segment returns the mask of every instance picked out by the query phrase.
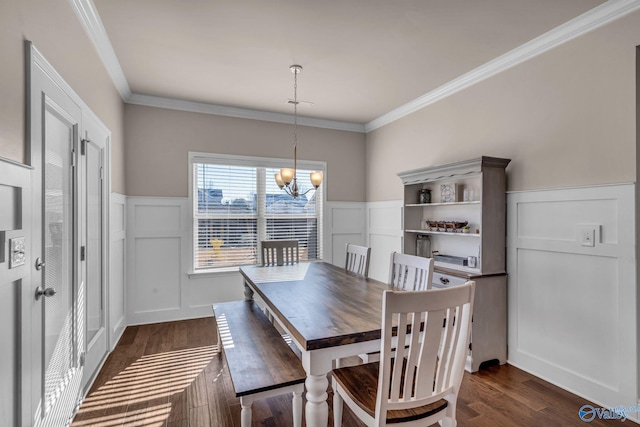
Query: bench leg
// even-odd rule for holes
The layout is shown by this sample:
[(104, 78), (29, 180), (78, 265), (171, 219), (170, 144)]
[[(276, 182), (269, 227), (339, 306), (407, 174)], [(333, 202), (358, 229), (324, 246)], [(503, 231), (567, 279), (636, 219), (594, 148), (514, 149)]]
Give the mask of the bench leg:
[(334, 423), (334, 427), (342, 426), (343, 403), (343, 399), (336, 390), (337, 384), (335, 380), (332, 381), (333, 395), (333, 405)]
[(252, 403), (253, 403), (251, 399), (246, 399), (243, 397), (240, 398), (241, 410), (241, 427), (251, 427), (252, 411)]
[(292, 400), (293, 420), (293, 427), (302, 427), (302, 391), (294, 391)]

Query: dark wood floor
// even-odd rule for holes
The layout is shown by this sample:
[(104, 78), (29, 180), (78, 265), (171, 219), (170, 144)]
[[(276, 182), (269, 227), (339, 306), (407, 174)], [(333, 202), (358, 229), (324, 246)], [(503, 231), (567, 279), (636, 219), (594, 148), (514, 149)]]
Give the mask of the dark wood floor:
[[(201, 427), (240, 427), (240, 407), (222, 357), (217, 353), (215, 338), (215, 320), (211, 318), (128, 327), (115, 350), (109, 357), (75, 418), (72, 426)], [(487, 368), (475, 374), (465, 374), (458, 402), (457, 418), (459, 427), (474, 426), (498, 427), (503, 426), (584, 426), (578, 415), (579, 408), (589, 402), (511, 366), (506, 365)], [(292, 426), (291, 401), (290, 397), (277, 397), (253, 403), (253, 426)], [(363, 426), (345, 406), (343, 426)], [(620, 421), (602, 421), (595, 419), (589, 426), (620, 425)], [(623, 425), (636, 425), (627, 420)], [(329, 404), (331, 412), (331, 394)]]

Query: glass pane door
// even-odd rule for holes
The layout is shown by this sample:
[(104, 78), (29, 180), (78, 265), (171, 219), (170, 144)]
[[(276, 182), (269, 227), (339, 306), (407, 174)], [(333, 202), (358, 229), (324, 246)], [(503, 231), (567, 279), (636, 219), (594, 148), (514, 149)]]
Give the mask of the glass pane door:
[(96, 334), (104, 327), (105, 318), (104, 314), (103, 273), (102, 255), (103, 239), (102, 231), (103, 219), (103, 201), (101, 172), (102, 168), (102, 150), (96, 145), (90, 142), (85, 142), (85, 179), (86, 191), (85, 195), (86, 205), (86, 267), (87, 271), (86, 278), (87, 306), (87, 342), (91, 343)]
[(55, 289), (55, 294), (44, 298), (44, 365), (43, 415), (47, 414), (54, 406), (73, 378), (77, 364), (77, 338), (76, 313), (74, 301), (74, 238), (72, 154), (75, 127), (54, 110), (46, 109), (45, 114), (45, 128), (46, 134), (44, 158), (44, 210), (43, 214), (44, 276), (43, 289)]

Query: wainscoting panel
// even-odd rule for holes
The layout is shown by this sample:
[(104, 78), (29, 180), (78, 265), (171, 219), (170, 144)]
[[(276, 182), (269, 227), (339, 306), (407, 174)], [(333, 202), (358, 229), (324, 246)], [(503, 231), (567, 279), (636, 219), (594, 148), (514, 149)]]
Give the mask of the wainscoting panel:
[(345, 251), (347, 243), (362, 245), (366, 244), (365, 202), (328, 202), (326, 213), (326, 230), (324, 246), (324, 260), (338, 266), (344, 266), (346, 254)]
[[(211, 304), (245, 298), (242, 276), (237, 270), (211, 273), (191, 273), (191, 261), (190, 211), (187, 198), (127, 197), (127, 266), (127, 323), (131, 325), (201, 317), (212, 315)], [(325, 213), (324, 236), (324, 259), (337, 265), (343, 265), (346, 242), (365, 244), (365, 204), (356, 202), (327, 202)]]
[(113, 350), (124, 330), (126, 326), (125, 303), (126, 261), (126, 225), (125, 221), (126, 207), (126, 198), (123, 194), (111, 193), (110, 216), (110, 251), (109, 298), (110, 349)]
[(220, 273), (210, 275), (192, 276), (189, 281), (184, 294), (184, 305), (196, 316), (200, 317), (211, 316), (212, 312), (211, 304), (214, 302), (221, 302), (239, 300), (244, 299), (244, 282), (240, 274), (236, 271)]
[(402, 252), (403, 244), (402, 201), (387, 201), (383, 202), (370, 202), (366, 204), (367, 245), (371, 247), (371, 256), (369, 276), (375, 279), (383, 282), (387, 282), (389, 273), (390, 255), (392, 251)]
[[(32, 366), (31, 327), (32, 308), (34, 304), (31, 270), (34, 262), (31, 245), (31, 168), (0, 158), (0, 326), (0, 339), (3, 345), (0, 368), (0, 424), (9, 426), (28, 425), (30, 418), (31, 376), (30, 367)], [(10, 240), (24, 237), (24, 263), (11, 262)]]
[(140, 313), (180, 309), (181, 301), (180, 285), (181, 277), (181, 242), (179, 237), (173, 237), (163, 238), (154, 237), (150, 238), (136, 238), (133, 255), (136, 265), (136, 272), (131, 289), (132, 300), (136, 302), (136, 313)]
[[(508, 211), (508, 327), (509, 363), (606, 407), (635, 406), (637, 399), (638, 373), (637, 368), (637, 337), (638, 329), (635, 252), (635, 211), (634, 184), (511, 193), (507, 195)], [(583, 240), (592, 240), (593, 235), (594, 246), (588, 246)]]
[(331, 263), (337, 266), (344, 267), (346, 259), (346, 245), (349, 243), (364, 246), (365, 244), (364, 239), (362, 234), (358, 233), (349, 234), (347, 233), (342, 233), (340, 234), (334, 234), (332, 237), (332, 256)]
[(189, 249), (188, 238), (188, 199), (181, 198), (128, 197), (127, 202), (127, 320), (128, 324), (139, 324), (175, 320), (190, 317), (187, 308), (183, 306), (182, 295), (187, 284), (187, 257)]

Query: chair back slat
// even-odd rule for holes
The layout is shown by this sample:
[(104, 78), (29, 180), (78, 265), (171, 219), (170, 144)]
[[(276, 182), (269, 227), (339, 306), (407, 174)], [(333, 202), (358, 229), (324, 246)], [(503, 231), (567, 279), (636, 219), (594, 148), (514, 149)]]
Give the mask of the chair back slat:
[(391, 253), (391, 262), (389, 272), (389, 279), (388, 283), (398, 289), (412, 291), (431, 289), (432, 283), (434, 262), (432, 258), (427, 258), (393, 252)]
[(299, 248), (297, 240), (267, 240), (261, 242), (262, 266), (273, 266), (275, 265), (280, 266), (287, 264), (294, 264), (299, 262)]
[[(420, 291), (385, 291), (383, 298), (383, 318), (380, 368), (376, 406), (376, 414), (386, 414), (388, 410), (408, 409), (429, 404), (453, 394), (457, 395), (462, 380), (470, 334), (471, 319), (475, 287), (475, 282), (470, 281), (463, 285), (444, 289), (436, 289)], [(397, 343), (391, 341), (397, 338)]]
[(346, 254), (345, 269), (352, 272), (363, 276), (368, 277), (369, 263), (370, 254), (371, 248), (348, 243), (346, 246)]

